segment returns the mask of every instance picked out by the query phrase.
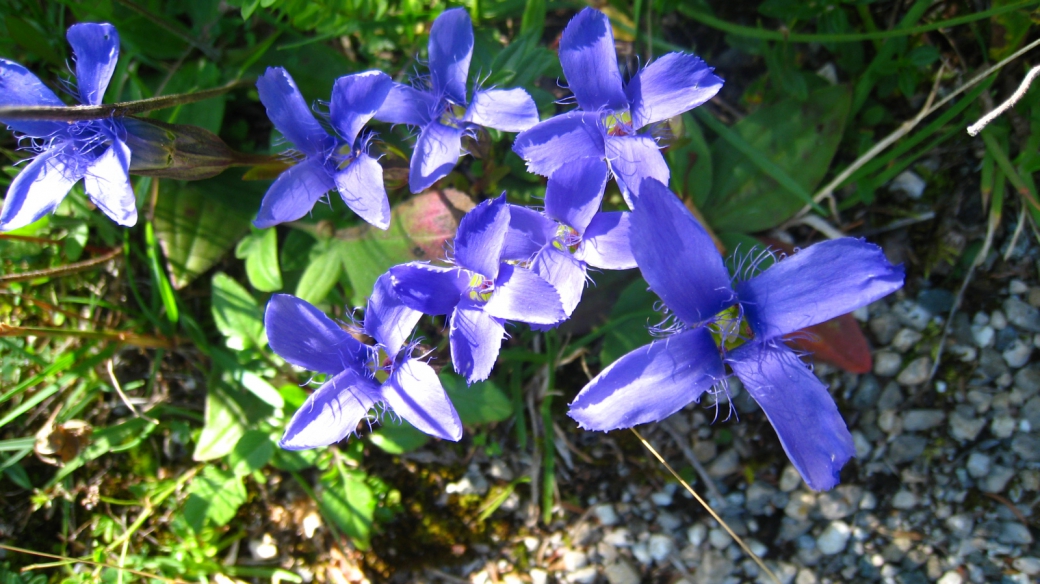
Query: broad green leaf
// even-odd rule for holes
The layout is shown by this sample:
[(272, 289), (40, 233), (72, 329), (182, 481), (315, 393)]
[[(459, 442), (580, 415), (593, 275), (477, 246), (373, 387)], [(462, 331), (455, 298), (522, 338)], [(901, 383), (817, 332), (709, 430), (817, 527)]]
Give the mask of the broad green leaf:
[(278, 243), (276, 230), (272, 228), (261, 230), (253, 228), (253, 232), (242, 239), (236, 247), (235, 254), (236, 258), (245, 260), (246, 273), (250, 283), (255, 289), (265, 292), (272, 292), (282, 289), (283, 283), (278, 258)]
[(652, 340), (648, 330), (648, 325), (654, 313), (654, 306), (659, 300), (657, 296), (649, 290), (646, 281), (640, 278), (627, 286), (621, 293), (611, 312), (609, 322), (615, 326), (605, 334), (600, 356), (602, 366), (605, 367), (628, 352), (647, 344)]
[(225, 456), (232, 451), (235, 445), (244, 434), (246, 430), (244, 425), (245, 417), (240, 404), (235, 401), (224, 386), (218, 383), (211, 387), (206, 396), (204, 416), (204, 424), (196, 445), (192, 458), (197, 461), (211, 460)]
[(261, 347), (265, 342), (262, 312), (252, 295), (240, 284), (223, 272), (218, 272), (212, 279), (212, 312), (216, 326), (228, 340), (228, 345), (240, 349), (252, 346)]
[(480, 424), (501, 421), (512, 415), (513, 409), (512, 401), (491, 381), (478, 382), (472, 385), (467, 385), (462, 377), (442, 370), (439, 377), (454, 405), (464, 425)]
[(244, 476), (261, 469), (269, 462), (273, 455), (275, 446), (269, 434), (259, 430), (249, 430), (241, 437), (228, 457), (228, 464), (232, 472), (237, 476)]
[(396, 455), (415, 450), (425, 445), (429, 440), (429, 436), (402, 419), (399, 423), (386, 421), (368, 437), (371, 443), (389, 454)]
[[(773, 105), (762, 107), (730, 128), (809, 193), (813, 191), (826, 174), (841, 139), (850, 105), (850, 93), (846, 86), (830, 86), (812, 92), (804, 103), (789, 99)], [(756, 232), (774, 227), (789, 218), (805, 204), (799, 197), (782, 188), (733, 145), (720, 139), (713, 144), (713, 180), (711, 196), (701, 209), (708, 223), (717, 231)]]
[(155, 230), (167, 260), (173, 286), (179, 290), (214, 265), (249, 229), (250, 220), (254, 217), (262, 191), (253, 183), (239, 181), (232, 176), (222, 176), (190, 183), (181, 183), (167, 180), (162, 182), (155, 215)]
[(333, 288), (339, 279), (343, 263), (341, 259), (343, 242), (326, 240), (316, 244), (312, 250), (311, 259), (297, 285), (295, 295), (300, 298), (312, 304), (316, 304), (322, 301)]
[(697, 208), (702, 207), (710, 194), (712, 183), (712, 155), (699, 124), (691, 114), (687, 113), (682, 115), (681, 127), (676, 134), (679, 138), (666, 150), (671, 173), (671, 187), (673, 191), (691, 199)]
[[(336, 249), (353, 290), (351, 301), (355, 306), (364, 306), (377, 278), (394, 265), (415, 260), (430, 260), (443, 258), (445, 242), (454, 236), (461, 216), (474, 206), (468, 196), (452, 189), (424, 193), (394, 207), (390, 229), (383, 231), (366, 225), (337, 232), (338, 243)], [(312, 268), (308, 267), (297, 293), (302, 299), (303, 283)], [(325, 270), (331, 272), (334, 268), (326, 265)]]
[[(220, 95), (201, 102), (171, 108), (165, 119), (169, 123), (187, 124), (203, 128), (219, 135), (224, 116), (227, 95)], [(164, 90), (166, 94), (188, 93), (216, 87), (223, 83), (220, 70), (211, 62), (203, 57), (195, 61), (187, 63), (175, 72)]]
[(207, 521), (217, 527), (224, 526), (233, 519), (239, 507), (246, 501), (247, 495), (245, 487), (240, 477), (212, 466), (208, 466), (192, 480), (188, 490), (189, 496), (185, 504), (183, 512), (186, 522), (197, 532), (201, 531)]
[(376, 503), (376, 499), (371, 489), (364, 481), (364, 476), (354, 471), (344, 471), (338, 473), (334, 472), (322, 477), (322, 490), (319, 498), (326, 515), (340, 529), (351, 538), (359, 549), (365, 550), (369, 549), (369, 542)]

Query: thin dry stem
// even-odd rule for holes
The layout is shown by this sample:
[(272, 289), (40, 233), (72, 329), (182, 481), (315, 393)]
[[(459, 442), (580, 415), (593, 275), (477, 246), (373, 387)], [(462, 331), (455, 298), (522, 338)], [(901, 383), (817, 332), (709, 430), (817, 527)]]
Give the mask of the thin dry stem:
[(974, 138), (984, 128), (990, 123), (1009, 109), (1025, 95), (1033, 81), (1040, 72), (1040, 65), (1029, 70), (1016, 90), (1010, 97), (976, 122), (967, 128), (967, 133)]

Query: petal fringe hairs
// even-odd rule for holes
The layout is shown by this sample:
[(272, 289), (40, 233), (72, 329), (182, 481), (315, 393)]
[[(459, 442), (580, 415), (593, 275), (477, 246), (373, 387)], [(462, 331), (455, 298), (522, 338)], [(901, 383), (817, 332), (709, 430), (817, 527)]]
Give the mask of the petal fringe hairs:
[[(366, 346), (311, 304), (290, 295), (275, 293), (267, 304), (265, 320), (270, 348), (290, 363), (326, 377), (292, 418), (279, 445), (287, 449), (315, 448), (344, 440), (378, 405), (431, 436), (458, 441), (463, 424), (431, 365), (416, 355), (412, 333), (422, 314), (447, 316), (453, 369), (473, 384), (490, 376), (510, 320), (544, 331), (568, 319), (580, 302), (590, 267), (621, 270), (637, 267), (676, 322), (667, 335), (619, 358), (585, 386), (570, 405), (569, 415), (584, 429), (606, 431), (661, 420), (711, 391), (724, 391), (727, 378), (734, 374), (766, 413), (792, 463), (813, 490), (836, 486), (841, 468), (855, 452), (849, 432), (825, 386), (783, 340), (794, 332), (859, 308), (902, 287), (903, 267), (890, 264), (877, 246), (850, 237), (815, 244), (740, 281), (733, 281), (707, 232), (667, 187), (670, 173), (657, 143), (659, 123), (709, 101), (724, 83), (700, 58), (672, 52), (650, 63), (625, 83), (618, 68), (611, 26), (605, 14), (587, 7), (574, 17), (561, 35), (559, 59), (577, 108), (540, 122), (533, 99), (522, 89), (466, 89), (475, 38), (468, 12), (461, 8), (445, 10), (431, 26), (428, 73), (401, 85), (381, 71), (365, 71), (336, 79), (327, 116), (316, 116), (285, 68), (271, 67), (256, 81), (260, 98), (273, 124), (293, 147), (284, 154), (293, 164), (272, 183), (253, 223), (261, 229), (307, 216), (317, 201), (334, 189), (359, 217), (383, 230), (392, 219), (381, 166), (369, 148), (376, 135), (365, 127), (372, 121), (412, 126), (419, 132), (410, 163), (409, 189), (419, 193), (450, 173), (463, 153), (462, 138), (484, 127), (519, 133), (512, 147), (532, 172), (548, 178), (543, 211), (508, 204), (504, 195), (480, 203), (461, 219), (453, 244), (453, 256), (437, 264), (414, 262), (395, 266), (377, 280), (364, 313), (363, 332), (376, 341)], [(128, 175), (131, 155), (122, 119), (112, 118), (70, 123), (45, 120), (3, 120), (34, 155), (9, 188), (0, 215), (0, 231), (19, 228), (53, 212), (75, 182), (83, 178), (89, 198), (119, 225), (135, 225), (138, 210)], [(119, 38), (112, 24), (72, 25), (67, 34), (75, 56), (78, 102), (99, 105), (119, 58)], [(48, 87), (21, 65), (0, 59), (0, 106), (65, 106)], [(604, 190), (612, 176), (631, 211), (601, 211)]]

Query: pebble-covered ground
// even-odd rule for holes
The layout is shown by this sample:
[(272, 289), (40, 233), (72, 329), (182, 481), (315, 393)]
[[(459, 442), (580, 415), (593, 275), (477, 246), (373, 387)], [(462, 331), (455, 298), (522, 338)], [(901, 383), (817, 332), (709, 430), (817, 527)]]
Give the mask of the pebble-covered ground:
[[(940, 366), (932, 377), (936, 351), (963, 275), (945, 278), (949, 289), (930, 287), (920, 278), (909, 281), (906, 290), (855, 313), (872, 345), (873, 372), (857, 376), (820, 363), (816, 372), (828, 382), (855, 439), (858, 457), (844, 468), (841, 486), (824, 494), (809, 490), (786, 460), (764, 415), (738, 386), (730, 387), (736, 414), (725, 421), (727, 411), (703, 404), (691, 406), (663, 423), (640, 429), (677, 469), (702, 465), (712, 480), (695, 479), (695, 486), (784, 583), (865, 582), (954, 584), (992, 582), (1023, 583), (1040, 581), (1037, 510), (1040, 503), (1040, 359), (1032, 361), (1040, 342), (1040, 286), (1034, 276), (1040, 251), (1025, 233), (1006, 262), (998, 245), (976, 273), (950, 328)], [(633, 584), (638, 582), (697, 583), (770, 582), (757, 566), (644, 449), (631, 433), (585, 434), (562, 424), (556, 440), (560, 499), (559, 519), (546, 529), (526, 487), (519, 488), (493, 516), (522, 527), (469, 548), (459, 563), (398, 574), (393, 580), (487, 583), (551, 582)], [(478, 495), (531, 471), (531, 454), (507, 452), (490, 458), (478, 451), (462, 479), (445, 487), (452, 497)]]

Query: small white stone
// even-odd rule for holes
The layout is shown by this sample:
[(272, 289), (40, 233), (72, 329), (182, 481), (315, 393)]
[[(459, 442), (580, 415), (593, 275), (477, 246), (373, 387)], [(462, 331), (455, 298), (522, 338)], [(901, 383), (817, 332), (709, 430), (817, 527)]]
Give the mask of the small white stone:
[(303, 518), (302, 525), (305, 537), (309, 539), (313, 538), (317, 528), (323, 524), (320, 516), (316, 511), (312, 511)]
[(1028, 285), (1023, 281), (1019, 279), (1012, 279), (1009, 285), (1009, 293), (1019, 295), (1028, 293), (1029, 289)]
[(675, 549), (674, 542), (670, 536), (658, 533), (651, 535), (648, 544), (648, 550), (651, 557), (656, 561), (660, 563), (667, 559)]
[(834, 555), (839, 553), (844, 550), (851, 534), (851, 529), (849, 525), (843, 521), (838, 520), (831, 522), (817, 538), (816, 541), (817, 548), (825, 555)]
[(639, 542), (632, 547), (633, 556), (641, 563), (645, 565), (648, 565), (652, 563), (653, 559), (648, 549), (647, 544), (643, 542)]
[(918, 497), (913, 492), (906, 490), (900, 490), (892, 497), (892, 506), (898, 509), (908, 510), (916, 507), (919, 501)]
[(533, 584), (547, 584), (548, 580), (548, 572), (540, 568), (532, 568), (528, 573), (530, 577)]
[(1028, 344), (1020, 339), (1015, 339), (1009, 347), (1002, 352), (1002, 356), (1009, 367), (1016, 369), (1020, 368), (1028, 363), (1034, 347), (1030, 344)]
[(596, 566), (587, 566), (569, 574), (564, 578), (568, 583), (575, 584), (592, 584), (595, 582), (598, 575), (598, 570)]
[(593, 512), (603, 526), (612, 526), (618, 523), (618, 517), (612, 505), (608, 503), (597, 505), (593, 508)]
[(604, 536), (603, 541), (609, 545), (616, 547), (627, 547), (631, 545), (630, 533), (627, 528), (619, 528), (607, 532)]
[(568, 572), (574, 572), (581, 568), (585, 567), (588, 563), (588, 558), (586, 554), (579, 550), (567, 550), (563, 555), (564, 570)]
[(1023, 419), (1019, 421), (1018, 427), (1020, 432), (1027, 433), (1032, 431), (1032, 426), (1028, 419)]
[(1033, 557), (1020, 557), (1013, 561), (1012, 566), (1017, 570), (1027, 575), (1032, 576), (1040, 574), (1040, 559)]
[(912, 171), (906, 170), (895, 177), (889, 184), (889, 190), (896, 192), (903, 192), (910, 198), (915, 200), (920, 199), (926, 187), (926, 182), (918, 175)]
[(937, 584), (963, 584), (964, 580), (960, 573), (954, 570), (950, 570), (942, 575), (937, 582)]
[(663, 490), (658, 492), (652, 493), (650, 497), (654, 504), (660, 507), (666, 507), (672, 504), (672, 494)]
[(278, 549), (274, 539), (270, 534), (264, 533), (260, 540), (253, 539), (248, 541), (248, 546), (253, 557), (259, 560), (268, 560), (278, 556)]
[(990, 346), (995, 342), (995, 330), (989, 325), (974, 325), (970, 328), (975, 345), (982, 349)]
[(1002, 330), (1008, 326), (1008, 322), (1006, 317), (1002, 310), (994, 310), (991, 314), (989, 323), (994, 329), (998, 330)]
[(869, 491), (866, 491), (864, 495), (860, 502), (859, 507), (862, 510), (874, 510), (877, 506), (877, 500), (876, 495)]
[(698, 548), (705, 540), (707, 536), (707, 529), (702, 523), (696, 523), (687, 530), (687, 537), (691, 545)]
[(968, 458), (966, 466), (967, 468), (968, 474), (975, 478), (983, 477), (989, 473), (991, 465), (991, 458), (983, 453), (977, 452), (973, 452)]
[(874, 364), (873, 371), (875, 375), (883, 377), (891, 377), (897, 374), (902, 363), (902, 357), (897, 353), (882, 350), (876, 353), (874, 357)]
[(1010, 437), (1015, 431), (1017, 425), (1014, 419), (1007, 415), (996, 415), (990, 425), (990, 431), (997, 439), (1004, 439)]
[(823, 78), (831, 85), (836, 85), (839, 83), (838, 76), (835, 64), (829, 61), (816, 71), (816, 74)]
[(720, 528), (716, 528), (711, 530), (710, 531), (708, 537), (709, 542), (711, 546), (717, 549), (724, 549), (730, 545), (733, 541), (727, 532)]
[(781, 491), (786, 492), (794, 491), (802, 482), (801, 477), (793, 465), (788, 465), (782, 472), (779, 482), (779, 487)]
[(922, 339), (922, 334), (915, 330), (908, 328), (904, 328), (899, 331), (893, 339), (891, 344), (895, 349), (901, 353), (905, 353), (910, 349), (918, 342)]

